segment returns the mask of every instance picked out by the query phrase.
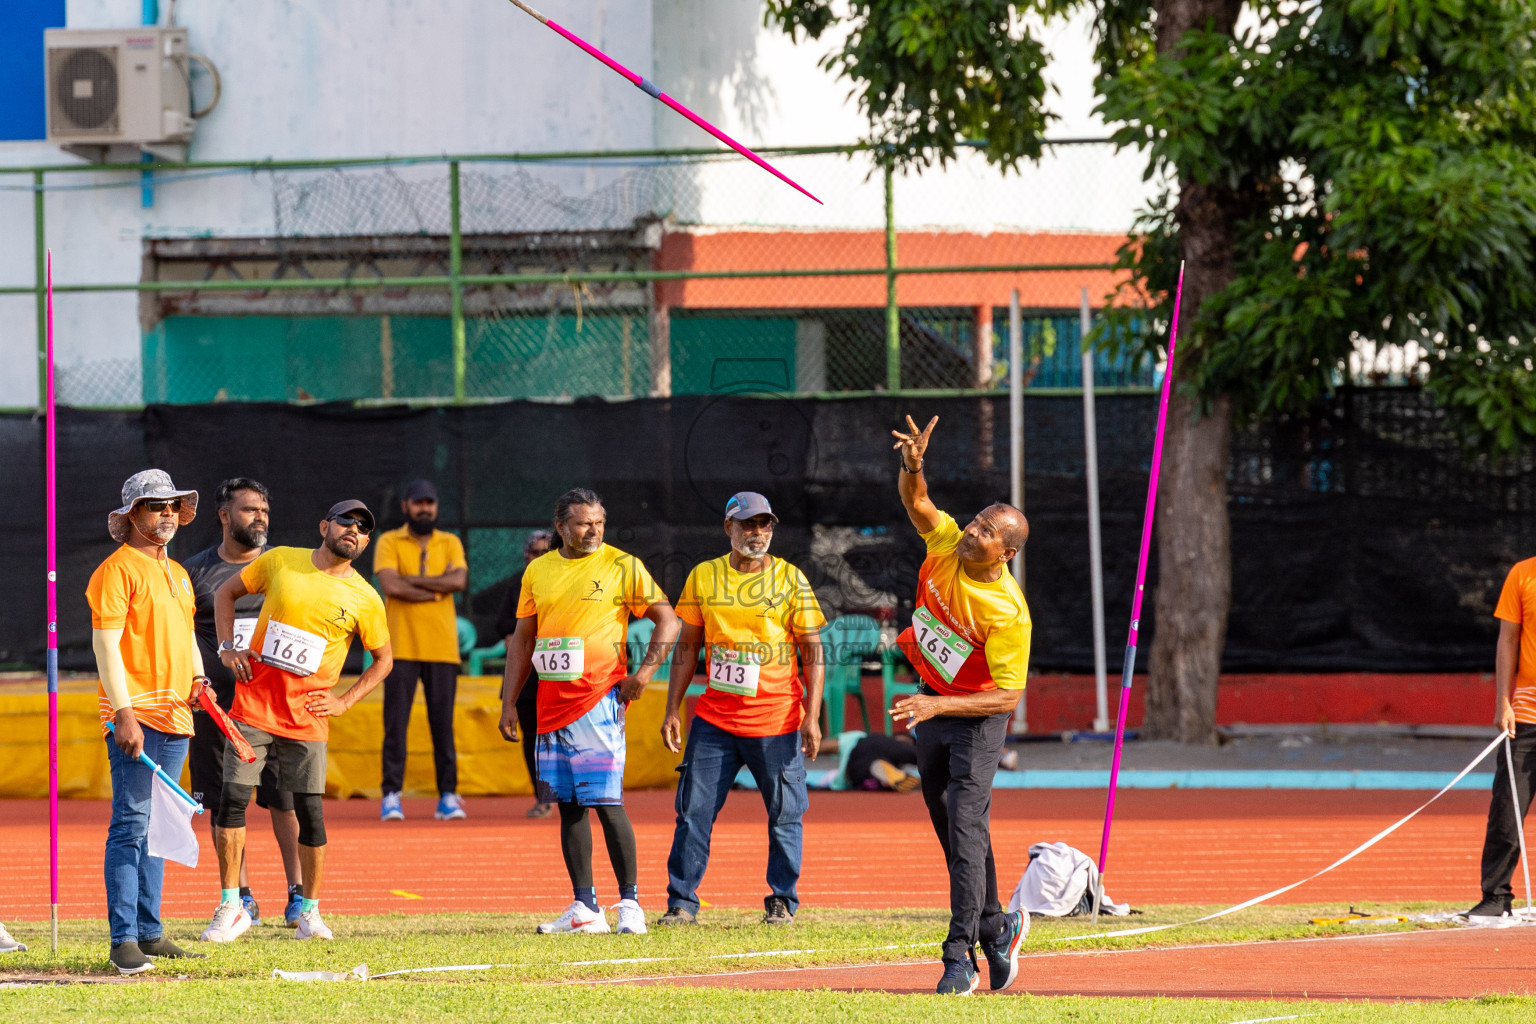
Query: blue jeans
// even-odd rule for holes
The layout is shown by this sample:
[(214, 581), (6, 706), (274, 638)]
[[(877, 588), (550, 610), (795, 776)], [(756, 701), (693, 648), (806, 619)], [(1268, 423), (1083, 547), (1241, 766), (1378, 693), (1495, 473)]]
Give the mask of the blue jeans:
[(787, 901), (791, 915), (799, 908), (796, 887), (802, 863), (802, 818), (809, 804), (799, 730), (772, 737), (738, 737), (695, 715), (682, 762), (677, 768), (680, 778), (676, 796), (676, 826), (668, 864), (668, 907), (683, 907), (697, 914), (700, 905), (696, 892), (708, 865), (712, 827), (740, 768), (746, 766), (756, 781), (767, 810), (769, 840), (767, 882), (772, 895)]
[[(106, 838), (104, 870), (111, 944), (159, 939), (163, 934), (160, 913), (164, 860), (148, 854), (147, 841), (153, 772), (141, 762), (123, 753), (110, 733), (106, 738), (112, 785), (112, 815)], [(187, 752), (189, 737), (143, 727), (144, 752), (174, 779), (179, 777)]]

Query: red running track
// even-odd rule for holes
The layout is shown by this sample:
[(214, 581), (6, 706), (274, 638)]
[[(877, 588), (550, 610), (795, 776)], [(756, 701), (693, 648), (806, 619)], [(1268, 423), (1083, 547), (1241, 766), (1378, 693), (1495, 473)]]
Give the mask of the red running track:
[[(1230, 904), (1300, 879), (1321, 868), (1420, 804), (1431, 794), (1416, 791), (1122, 790), (1107, 875), (1109, 895), (1134, 904)], [(469, 821), (444, 823), (432, 821), (430, 800), (406, 801), (407, 822), (381, 824), (374, 801), (326, 801), (328, 848), (323, 898), (327, 913), (500, 911), (518, 913), (555, 913), (570, 900), (554, 819), (526, 820), (527, 798), (469, 800)], [(946, 907), (949, 899), (940, 851), (918, 794), (816, 792), (807, 819), (801, 899), (808, 906), (856, 908)], [(1282, 902), (1389, 905), (1410, 901), (1475, 901), (1487, 795), (1452, 791), (1408, 825), (1356, 860), (1282, 898)], [(1098, 849), (1103, 794), (1090, 791), (999, 791), (995, 795), (992, 836), (1005, 898), (1024, 869), (1030, 843), (1062, 840), (1091, 853)], [(0, 920), (48, 918), (48, 841), (46, 801), (0, 801)], [(765, 892), (765, 815), (755, 792), (733, 793), (716, 828), (712, 864), (700, 894), (711, 905), (758, 907)], [(103, 919), (102, 849), (109, 808), (105, 802), (66, 801), (61, 804), (61, 916)], [(641, 902), (654, 911), (663, 907), (673, 817), (671, 792), (643, 791), (626, 794), (639, 845)], [(205, 817), (199, 819), (203, 855), (196, 870), (169, 864), (163, 908), (168, 917), (202, 918), (211, 913), (219, 886)], [(283, 881), (275, 844), (258, 808), (252, 807), (249, 867), (256, 894), (271, 911), (281, 905)], [(595, 872), (601, 899), (615, 896), (615, 889), (600, 841)]]
[[(1047, 996), (1216, 998), (1220, 999), (1421, 1000), (1536, 993), (1536, 973), (1529, 968), (1536, 955), (1536, 928), (1458, 929), (1252, 943), (1030, 954), (1021, 957), (1019, 978), (1007, 993)], [(828, 990), (931, 994), (941, 972), (937, 964), (930, 962), (841, 967), (744, 970), (713, 975), (639, 979), (591, 984), (633, 983), (769, 990)], [(984, 979), (979, 992), (989, 992)]]

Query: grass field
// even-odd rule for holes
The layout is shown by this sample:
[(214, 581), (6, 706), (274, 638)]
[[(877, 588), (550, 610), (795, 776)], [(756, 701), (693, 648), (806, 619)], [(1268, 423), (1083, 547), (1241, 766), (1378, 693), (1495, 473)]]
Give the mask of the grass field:
[[(815, 991), (757, 992), (587, 983), (727, 971), (747, 965), (823, 966), (935, 960), (947, 916), (934, 910), (892, 911), (806, 910), (789, 929), (770, 929), (757, 923), (757, 913), (710, 909), (700, 927), (632, 936), (535, 936), (535, 917), (476, 914), (332, 918), (336, 942), (294, 943), (288, 930), (266, 924), (230, 946), (192, 945), (211, 954), (207, 960), (165, 962), (138, 981), (119, 984), (39, 985), (0, 991), (0, 1017), (9, 1020), (97, 1020), (153, 1017), (157, 1022), (206, 1021), (216, 1006), (239, 1008), (223, 1016), (249, 1022), (542, 1020), (719, 1021), (723, 1014), (783, 1022), (910, 1018), (916, 997), (929, 1024), (976, 1017), (979, 1004), (899, 995)], [(1422, 1021), (1527, 1020), (1536, 1012), (1536, 1000), (1516, 998), (1401, 1005), (1199, 1000), (1056, 998), (1022, 996), (987, 1009), (986, 1015), (1044, 1021), (1232, 1021), (1301, 1014), (1309, 1019)], [(1144, 936), (1094, 940), (1081, 948), (1110, 948), (1309, 937), (1338, 931), (1308, 924), (1311, 916), (1339, 916), (1339, 906), (1256, 907), (1231, 919)], [(49, 953), (45, 926), (23, 924), (12, 929), (32, 950), (0, 960), (0, 980), (50, 977), (56, 980), (111, 979), (101, 922), (63, 923), (58, 958)], [(273, 980), (272, 969), (345, 971), (365, 962), (371, 974), (414, 967), (492, 964), (491, 970), (397, 976), (368, 983), (302, 984)], [(1060, 948), (1049, 940), (1094, 931), (1086, 920), (1035, 921), (1025, 952)], [(1151, 907), (1129, 925), (1183, 921), (1220, 908)], [(180, 940), (196, 935), (204, 921), (174, 921), (167, 931)], [(1452, 908), (1422, 904), (1392, 910), (1427, 911)], [(739, 954), (785, 950), (787, 955), (744, 957)]]

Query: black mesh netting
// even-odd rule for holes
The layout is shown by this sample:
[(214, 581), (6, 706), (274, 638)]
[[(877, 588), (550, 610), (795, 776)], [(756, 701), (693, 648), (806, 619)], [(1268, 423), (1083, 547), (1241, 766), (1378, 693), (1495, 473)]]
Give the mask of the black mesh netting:
[[(82, 594), (91, 570), (112, 550), (105, 524), (124, 477), (153, 464), (206, 496), (228, 475), (252, 475), (273, 489), (273, 542), (311, 545), (322, 511), (341, 497), (362, 497), (388, 526), (399, 522), (398, 487), (418, 475), (436, 480), (442, 497), (441, 523), (465, 536), (471, 567), (470, 614), (487, 640), (501, 581), (515, 569), (520, 538), (548, 521), (554, 498), (572, 485), (593, 486), (607, 499), (610, 542), (639, 554), (674, 598), (693, 563), (725, 552), (720, 511), (731, 492), (752, 488), (767, 493), (782, 519), (774, 551), (804, 566), (829, 613), (857, 611), (908, 618), (922, 548), (898, 504), (889, 432), (906, 412), (942, 417), (927, 466), (936, 502), (960, 518), (1009, 493), (1006, 398), (801, 400), (700, 396), (626, 402), (514, 403), (427, 409), (273, 405), (153, 406), (139, 412), (61, 410), (59, 429), (60, 664), (89, 669), (89, 614)], [(1348, 390), (1309, 416), (1239, 433), (1232, 463), (1233, 603), (1224, 662), (1227, 670), (1394, 671), (1470, 670), (1491, 667), (1494, 604), (1508, 566), (1533, 552), (1536, 463), (1530, 452), (1498, 464), (1465, 458), (1428, 397), (1414, 390)], [(1075, 397), (1038, 397), (1026, 401), (1027, 592), (1035, 619), (1034, 668), (1088, 670), (1092, 659), (1081, 406)], [(44, 646), (44, 555), (40, 420), (0, 415), (0, 450), (12, 485), (0, 495), (7, 530), (0, 541), (0, 570), (10, 582), (0, 623), (0, 663), (38, 667)], [(1152, 396), (1102, 396), (1098, 405), (1109, 645), (1116, 648), (1128, 614), (1155, 410)], [(174, 544), (173, 555), (183, 558), (217, 539), (212, 502)], [(1157, 624), (1143, 623), (1143, 652)]]

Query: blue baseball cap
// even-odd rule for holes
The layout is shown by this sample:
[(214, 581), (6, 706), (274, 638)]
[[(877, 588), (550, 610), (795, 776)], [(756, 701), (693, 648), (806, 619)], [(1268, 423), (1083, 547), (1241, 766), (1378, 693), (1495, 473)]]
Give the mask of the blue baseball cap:
[(776, 524), (778, 520), (765, 496), (756, 492), (739, 492), (730, 498), (725, 508), (725, 517), (739, 521), (750, 519), (759, 515), (768, 515)]

